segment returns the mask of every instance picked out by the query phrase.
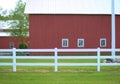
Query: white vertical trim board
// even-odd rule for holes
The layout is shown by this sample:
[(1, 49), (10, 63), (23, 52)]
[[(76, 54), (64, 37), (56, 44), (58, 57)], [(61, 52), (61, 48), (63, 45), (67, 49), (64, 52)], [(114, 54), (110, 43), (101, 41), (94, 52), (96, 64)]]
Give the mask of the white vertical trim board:
[(116, 43), (116, 39), (114, 38), (116, 38), (115, 33), (116, 35), (115, 29), (116, 31), (115, 24), (115, 8), (116, 10), (115, 5), (115, 0), (111, 0), (111, 46), (113, 50), (112, 53), (113, 58), (115, 55), (115, 51), (114, 51)]

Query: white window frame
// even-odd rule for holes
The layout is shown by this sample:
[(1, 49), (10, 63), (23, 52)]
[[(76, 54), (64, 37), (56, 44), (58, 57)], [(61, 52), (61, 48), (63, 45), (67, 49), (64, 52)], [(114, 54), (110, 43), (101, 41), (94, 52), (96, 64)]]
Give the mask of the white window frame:
[[(77, 42), (77, 46), (80, 47), (84, 47), (84, 39), (82, 38), (78, 38)], [(80, 43), (82, 40), (82, 46)]]
[(9, 46), (10, 44), (10, 49), (14, 48), (14, 42), (10, 42), (10, 43)]
[[(106, 38), (100, 38), (100, 47), (106, 47), (107, 43), (106, 45)], [(102, 45), (102, 41), (104, 40), (105, 41), (104, 45)]]
[[(64, 38), (62, 39), (62, 47), (69, 47), (69, 39), (68, 38)], [(65, 42), (66, 42), (66, 43)], [(64, 44), (65, 43), (65, 44)]]

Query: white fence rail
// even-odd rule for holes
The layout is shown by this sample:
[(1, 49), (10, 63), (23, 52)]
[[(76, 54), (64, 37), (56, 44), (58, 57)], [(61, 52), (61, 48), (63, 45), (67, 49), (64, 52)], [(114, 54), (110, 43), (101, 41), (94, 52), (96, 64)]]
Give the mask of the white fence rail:
[[(100, 60), (103, 59), (110, 58), (112, 59), (114, 57), (115, 60), (115, 58), (120, 59), (120, 56), (106, 56), (101, 56), (101, 52), (110, 52), (113, 50), (111, 49), (99, 49), (101, 48), (93, 49), (56, 49), (58, 48), (52, 49), (18, 49), (12, 48), (14, 49), (0, 49), (0, 54), (1, 52), (4, 53), (12, 53), (12, 56), (0, 56), (0, 59), (11, 59), (14, 61), (11, 63), (4, 63), (0, 62), (0, 66), (12, 66), (13, 68), (13, 72), (14, 72), (18, 71), (16, 70), (17, 68), (15, 67), (20, 66), (54, 66), (54, 71), (56, 72), (58, 71), (58, 67), (61, 66), (96, 66), (97, 68), (98, 73), (100, 71), (100, 67), (103, 66), (120, 66), (120, 63), (101, 63)], [(61, 59), (97, 59), (97, 63), (59, 63), (58, 60)], [(96, 52), (97, 54), (97, 56), (61, 56), (57, 54), (60, 52)], [(18, 59), (53, 59), (54, 61), (54, 63), (17, 63), (16, 59), (17, 60)], [(27, 53), (32, 52), (30, 53), (35, 52), (50, 52), (54, 53), (54, 56), (17, 56), (17, 52), (22, 52)], [(117, 52), (120, 52), (120, 49), (113, 49)]]

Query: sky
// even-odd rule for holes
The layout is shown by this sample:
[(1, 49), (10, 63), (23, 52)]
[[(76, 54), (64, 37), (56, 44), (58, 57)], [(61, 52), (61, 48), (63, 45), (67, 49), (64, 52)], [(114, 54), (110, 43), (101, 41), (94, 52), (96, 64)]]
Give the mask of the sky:
[[(15, 8), (16, 4), (18, 1), (19, 0), (0, 0), (0, 7), (4, 9), (5, 10), (10, 10)], [(22, 0), (25, 1), (27, 0)]]

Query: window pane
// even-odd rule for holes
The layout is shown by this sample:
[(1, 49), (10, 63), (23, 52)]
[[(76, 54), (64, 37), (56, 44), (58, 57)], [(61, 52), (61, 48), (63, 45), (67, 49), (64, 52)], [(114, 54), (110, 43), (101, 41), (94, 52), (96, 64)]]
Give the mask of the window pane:
[(102, 38), (101, 40), (100, 38), (100, 47), (106, 47), (106, 39)]
[(62, 39), (62, 47), (68, 47), (68, 39)]
[(11, 49), (14, 48), (14, 42), (10, 42), (10, 47)]
[(78, 47), (84, 47), (84, 39), (78, 39)]

